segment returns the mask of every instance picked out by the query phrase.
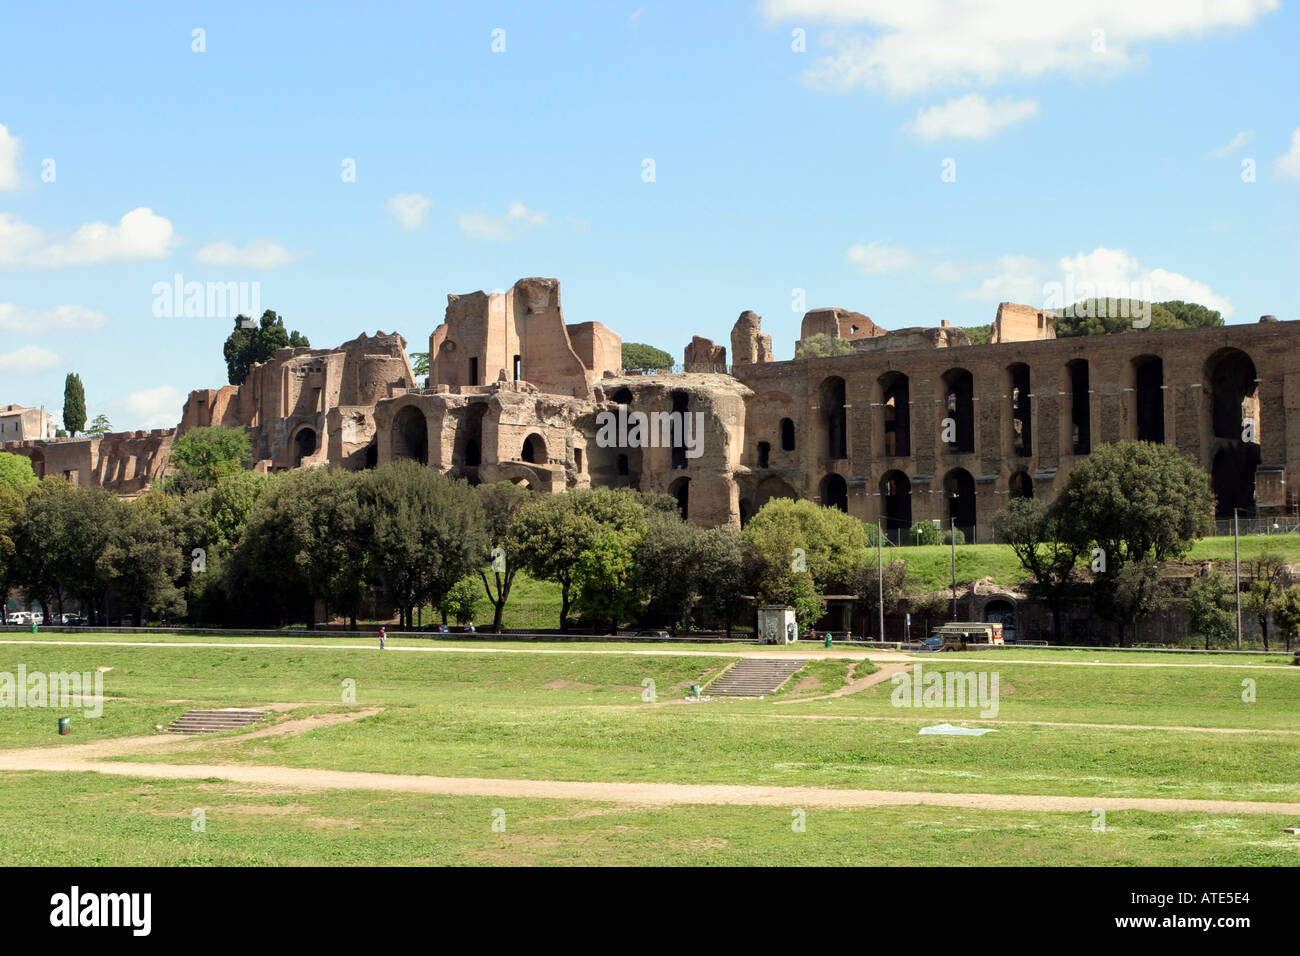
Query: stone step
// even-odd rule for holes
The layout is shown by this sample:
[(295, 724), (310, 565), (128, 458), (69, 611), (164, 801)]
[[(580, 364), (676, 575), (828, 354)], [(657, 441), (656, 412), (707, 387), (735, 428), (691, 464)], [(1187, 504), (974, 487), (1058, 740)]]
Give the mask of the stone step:
[(175, 720), (165, 731), (171, 733), (210, 733), (244, 727), (263, 719), (266, 715), (265, 711), (233, 709), (187, 711)]
[(726, 671), (705, 688), (705, 694), (722, 696), (765, 696), (775, 692), (808, 662), (804, 659), (777, 660), (759, 659), (742, 659)]

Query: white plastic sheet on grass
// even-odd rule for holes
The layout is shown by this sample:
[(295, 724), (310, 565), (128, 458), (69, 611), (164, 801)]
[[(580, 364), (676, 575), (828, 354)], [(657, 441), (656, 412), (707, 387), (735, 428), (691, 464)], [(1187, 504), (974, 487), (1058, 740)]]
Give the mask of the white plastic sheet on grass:
[(991, 728), (971, 728), (964, 726), (955, 726), (947, 722), (940, 724), (922, 728), (918, 731), (919, 735), (973, 736), (978, 736), (997, 731)]

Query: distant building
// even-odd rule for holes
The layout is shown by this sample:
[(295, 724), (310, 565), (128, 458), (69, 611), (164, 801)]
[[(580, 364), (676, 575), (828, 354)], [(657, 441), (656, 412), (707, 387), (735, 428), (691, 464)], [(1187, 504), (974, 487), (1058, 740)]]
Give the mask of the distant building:
[(9, 441), (19, 441), (54, 438), (55, 433), (54, 418), (42, 408), (26, 407), (15, 404), (0, 407), (0, 444)]

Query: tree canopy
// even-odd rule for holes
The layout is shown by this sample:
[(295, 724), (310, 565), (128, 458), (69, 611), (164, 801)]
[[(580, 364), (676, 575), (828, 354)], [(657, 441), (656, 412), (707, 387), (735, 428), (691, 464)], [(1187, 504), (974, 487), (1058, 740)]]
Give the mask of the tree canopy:
[(622, 343), (622, 365), (624, 369), (651, 372), (671, 368), (674, 363), (671, 355), (667, 352), (649, 345), (640, 343)]
[(78, 373), (68, 373), (65, 379), (63, 414), (64, 426), (72, 437), (84, 428), (86, 420), (86, 411), (84, 387)]
[(283, 318), (268, 308), (257, 323), (252, 323), (247, 316), (236, 316), (234, 329), (225, 342), (223, 352), (228, 371), (229, 384), (239, 385), (244, 382), (252, 366), (269, 360), (278, 349), (286, 347), (310, 347), (307, 337), (295, 330), (291, 332), (286, 329)]
[(1137, 331), (1133, 324), (1135, 320), (1141, 321), (1149, 307), (1151, 322), (1146, 328), (1155, 330), (1220, 326), (1224, 324), (1221, 313), (1198, 304), (1174, 300), (1152, 303), (1139, 300), (1089, 298), (1075, 303), (1061, 311), (1054, 322), (1057, 337), (1103, 334), (1115, 334)]

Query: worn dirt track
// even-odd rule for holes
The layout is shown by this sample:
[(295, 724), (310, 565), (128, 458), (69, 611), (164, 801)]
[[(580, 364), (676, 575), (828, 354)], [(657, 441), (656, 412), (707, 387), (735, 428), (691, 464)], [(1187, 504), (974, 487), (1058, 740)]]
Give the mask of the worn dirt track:
[[(483, 647), (470, 644), (441, 646), (401, 646), (390, 643), (383, 653), (456, 653), (578, 655), (719, 657), (770, 659), (786, 659), (794, 655), (794, 651), (760, 648), (740, 650), (733, 648), (713, 650), (586, 648), (576, 641), (572, 649), (521, 647), (515, 648)], [(0, 645), (107, 647), (262, 649), (355, 650), (378, 650), (377, 643), (358, 644), (235, 642), (87, 641), (0, 639)], [(987, 658), (987, 662), (1002, 665), (1020, 664), (1075, 667), (1181, 668), (1259, 669), (1293, 674), (1300, 678), (1300, 668), (1276, 664), (1112, 661), (1077, 661)], [(799, 645), (798, 656), (812, 659), (871, 660), (878, 662), (922, 662), (971, 661), (979, 658), (950, 655), (911, 655), (889, 650), (870, 648), (834, 648), (806, 647)]]

